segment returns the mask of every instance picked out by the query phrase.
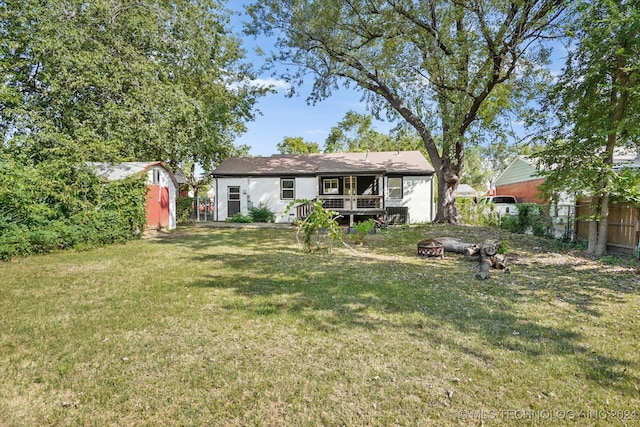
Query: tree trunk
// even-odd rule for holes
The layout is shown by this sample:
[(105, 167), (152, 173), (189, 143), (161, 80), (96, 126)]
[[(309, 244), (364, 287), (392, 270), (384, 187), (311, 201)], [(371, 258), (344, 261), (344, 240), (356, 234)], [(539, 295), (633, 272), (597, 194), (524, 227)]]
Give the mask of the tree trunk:
[(459, 241), (458, 239), (444, 237), (434, 239), (441, 243), (446, 251), (462, 254), (467, 257), (480, 256), (480, 268), (475, 277), (482, 280), (490, 278), (490, 269), (504, 270), (506, 272), (510, 271), (507, 265), (507, 260), (505, 255), (498, 253), (499, 243), (495, 240), (487, 240), (480, 244), (473, 244)]
[(588, 245), (587, 250), (587, 254), (595, 255), (598, 242), (598, 209), (600, 202), (600, 198), (592, 198), (590, 209), (591, 218), (589, 222)]
[(605, 193), (601, 199), (600, 206), (600, 221), (598, 229), (598, 236), (597, 243), (594, 254), (597, 257), (602, 257), (607, 253), (608, 233), (609, 200), (609, 193)]
[(459, 176), (455, 172), (453, 167), (443, 165), (442, 170), (437, 173), (438, 185), (438, 196), (436, 217), (433, 221), (439, 223), (458, 224), (459, 222), (457, 208), (455, 203), (458, 185), (459, 183)]

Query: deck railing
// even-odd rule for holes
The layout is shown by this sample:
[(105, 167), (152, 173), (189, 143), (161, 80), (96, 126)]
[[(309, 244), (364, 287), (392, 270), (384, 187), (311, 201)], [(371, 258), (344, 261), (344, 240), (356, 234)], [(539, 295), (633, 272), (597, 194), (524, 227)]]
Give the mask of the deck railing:
[(382, 196), (369, 195), (339, 196), (328, 196), (319, 196), (318, 198), (323, 201), (323, 205), (326, 209), (330, 209), (338, 211), (359, 211), (363, 212), (370, 211), (378, 211), (382, 209)]

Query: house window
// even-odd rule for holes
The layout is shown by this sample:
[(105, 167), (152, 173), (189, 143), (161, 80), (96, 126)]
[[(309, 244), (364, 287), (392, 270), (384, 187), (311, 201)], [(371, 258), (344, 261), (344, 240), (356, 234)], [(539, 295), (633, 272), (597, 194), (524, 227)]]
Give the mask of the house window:
[(344, 194), (347, 195), (353, 195), (357, 194), (357, 188), (356, 177), (350, 176), (344, 178)]
[(152, 183), (155, 184), (159, 184), (160, 182), (160, 170), (158, 169), (152, 169)]
[(231, 201), (240, 200), (240, 187), (238, 186), (229, 186), (228, 189), (228, 200)]
[(403, 199), (403, 181), (402, 177), (388, 177), (388, 197), (391, 199)]
[(285, 200), (288, 199), (290, 200), (295, 199), (295, 178), (282, 178), (280, 183), (281, 191), (281, 199)]
[(339, 181), (336, 177), (336, 179), (324, 179), (323, 182), (323, 194), (339, 194)]

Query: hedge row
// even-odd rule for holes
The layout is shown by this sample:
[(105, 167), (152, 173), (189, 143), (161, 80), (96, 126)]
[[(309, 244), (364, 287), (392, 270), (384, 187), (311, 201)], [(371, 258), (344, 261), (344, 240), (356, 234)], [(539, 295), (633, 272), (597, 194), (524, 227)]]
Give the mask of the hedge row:
[(36, 165), (24, 165), (4, 155), (0, 160), (0, 253), (0, 260), (7, 260), (16, 257), (70, 248), (87, 248), (129, 240), (139, 237), (146, 224), (145, 201), (147, 188), (143, 177), (137, 176), (114, 182), (104, 182), (82, 165), (72, 165), (60, 160)]

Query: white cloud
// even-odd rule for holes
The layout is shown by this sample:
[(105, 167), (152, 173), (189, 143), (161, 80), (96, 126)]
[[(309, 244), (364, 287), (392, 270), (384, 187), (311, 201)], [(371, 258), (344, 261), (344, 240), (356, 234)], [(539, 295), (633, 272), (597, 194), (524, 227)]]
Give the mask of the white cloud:
[(273, 78), (266, 78), (268, 79), (261, 78), (257, 78), (259, 79), (254, 79), (250, 81), (250, 85), (258, 87), (264, 87), (269, 88), (278, 92), (284, 92), (290, 90), (291, 86), (287, 81)]

